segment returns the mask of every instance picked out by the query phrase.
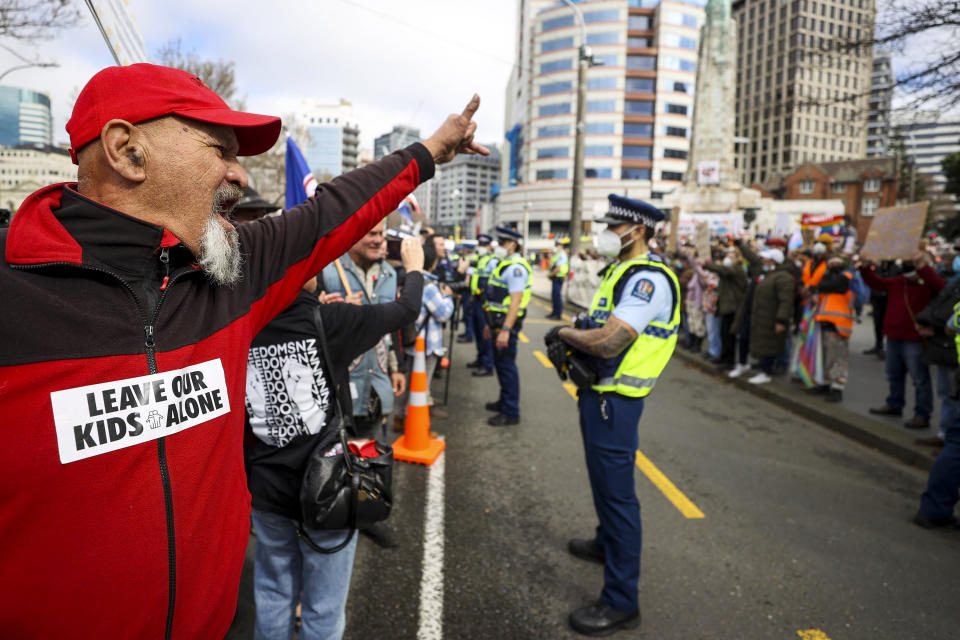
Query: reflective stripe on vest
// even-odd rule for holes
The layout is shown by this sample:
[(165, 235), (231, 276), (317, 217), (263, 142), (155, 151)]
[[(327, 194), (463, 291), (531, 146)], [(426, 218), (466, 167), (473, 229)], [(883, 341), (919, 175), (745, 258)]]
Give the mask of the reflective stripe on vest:
[(487, 298), (484, 303), (485, 310), (497, 313), (507, 313), (509, 309), (509, 295), (506, 282), (500, 278), (505, 269), (513, 265), (521, 265), (526, 269), (527, 277), (521, 301), (518, 317), (523, 317), (531, 297), (532, 277), (532, 270), (528, 262), (522, 257), (508, 259), (498, 264), (496, 269), (489, 279)]
[[(569, 262), (561, 264), (554, 278), (564, 278), (568, 275), (569, 269)], [(557, 263), (563, 254), (562, 250), (553, 254), (549, 265), (551, 272), (555, 266), (556, 267)]]
[(603, 325), (616, 305), (613, 299), (617, 283), (627, 274), (633, 275), (639, 270), (652, 270), (663, 274), (672, 285), (673, 309), (668, 323), (652, 321), (620, 356), (604, 361), (611, 365), (616, 364), (615, 375), (602, 378), (592, 389), (601, 392), (615, 392), (628, 397), (644, 397), (652, 391), (660, 374), (674, 352), (680, 321), (679, 283), (674, 273), (662, 263), (650, 260), (644, 255), (616, 265), (608, 269), (590, 307), (590, 315), (598, 324)]

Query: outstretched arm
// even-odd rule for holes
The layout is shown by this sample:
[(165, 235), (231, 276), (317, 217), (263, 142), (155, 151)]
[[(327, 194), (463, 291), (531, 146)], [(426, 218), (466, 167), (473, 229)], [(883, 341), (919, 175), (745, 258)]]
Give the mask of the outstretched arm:
[(593, 356), (606, 359), (617, 356), (635, 340), (638, 334), (630, 325), (614, 316), (610, 316), (605, 324), (601, 328), (580, 330), (569, 327), (562, 328), (557, 335), (576, 349)]

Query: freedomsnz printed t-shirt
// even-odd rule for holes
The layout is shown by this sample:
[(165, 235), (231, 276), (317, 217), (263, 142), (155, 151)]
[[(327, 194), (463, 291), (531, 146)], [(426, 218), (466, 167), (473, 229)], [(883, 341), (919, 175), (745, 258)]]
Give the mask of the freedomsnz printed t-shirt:
[(245, 405), (248, 425), (245, 452), (248, 481), (254, 507), (295, 519), (300, 518), (298, 498), (302, 470), (313, 448), (321, 441), (329, 441), (334, 438), (324, 430), (331, 422), (336, 394), (317, 336), (313, 313), (319, 303), (313, 294), (302, 291), (292, 305), (274, 319), (253, 341), (248, 356)]
[(327, 423), (331, 407), (331, 388), (322, 367), (316, 338), (305, 338), (251, 347), (249, 351), (245, 400), (248, 418), (253, 433), (261, 442), (274, 447), (282, 447), (298, 436), (318, 434)]

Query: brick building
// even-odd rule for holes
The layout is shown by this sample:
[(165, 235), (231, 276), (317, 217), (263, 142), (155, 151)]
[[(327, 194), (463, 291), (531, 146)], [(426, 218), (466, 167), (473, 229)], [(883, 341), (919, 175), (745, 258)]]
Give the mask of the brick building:
[(751, 188), (760, 190), (763, 196), (783, 200), (824, 199), (840, 199), (844, 201), (844, 211), (858, 231), (858, 240), (863, 241), (866, 236), (871, 220), (878, 208), (896, 205), (899, 182), (895, 158), (870, 158), (865, 159), (834, 162), (806, 163), (789, 174), (774, 174), (761, 184), (754, 183)]

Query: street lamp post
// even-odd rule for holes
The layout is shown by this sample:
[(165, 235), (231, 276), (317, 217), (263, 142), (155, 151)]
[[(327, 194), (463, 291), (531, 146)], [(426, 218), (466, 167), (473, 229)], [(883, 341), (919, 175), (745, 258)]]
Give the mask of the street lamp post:
[(578, 61), (576, 126), (571, 211), (571, 233), (570, 255), (576, 255), (579, 250), (582, 227), (581, 213), (583, 196), (584, 164), (585, 107), (587, 86), (586, 77), (587, 69), (594, 64), (590, 50), (586, 43), (586, 36), (584, 20), (581, 10), (570, 0), (562, 0), (574, 11), (580, 30), (580, 43)]

